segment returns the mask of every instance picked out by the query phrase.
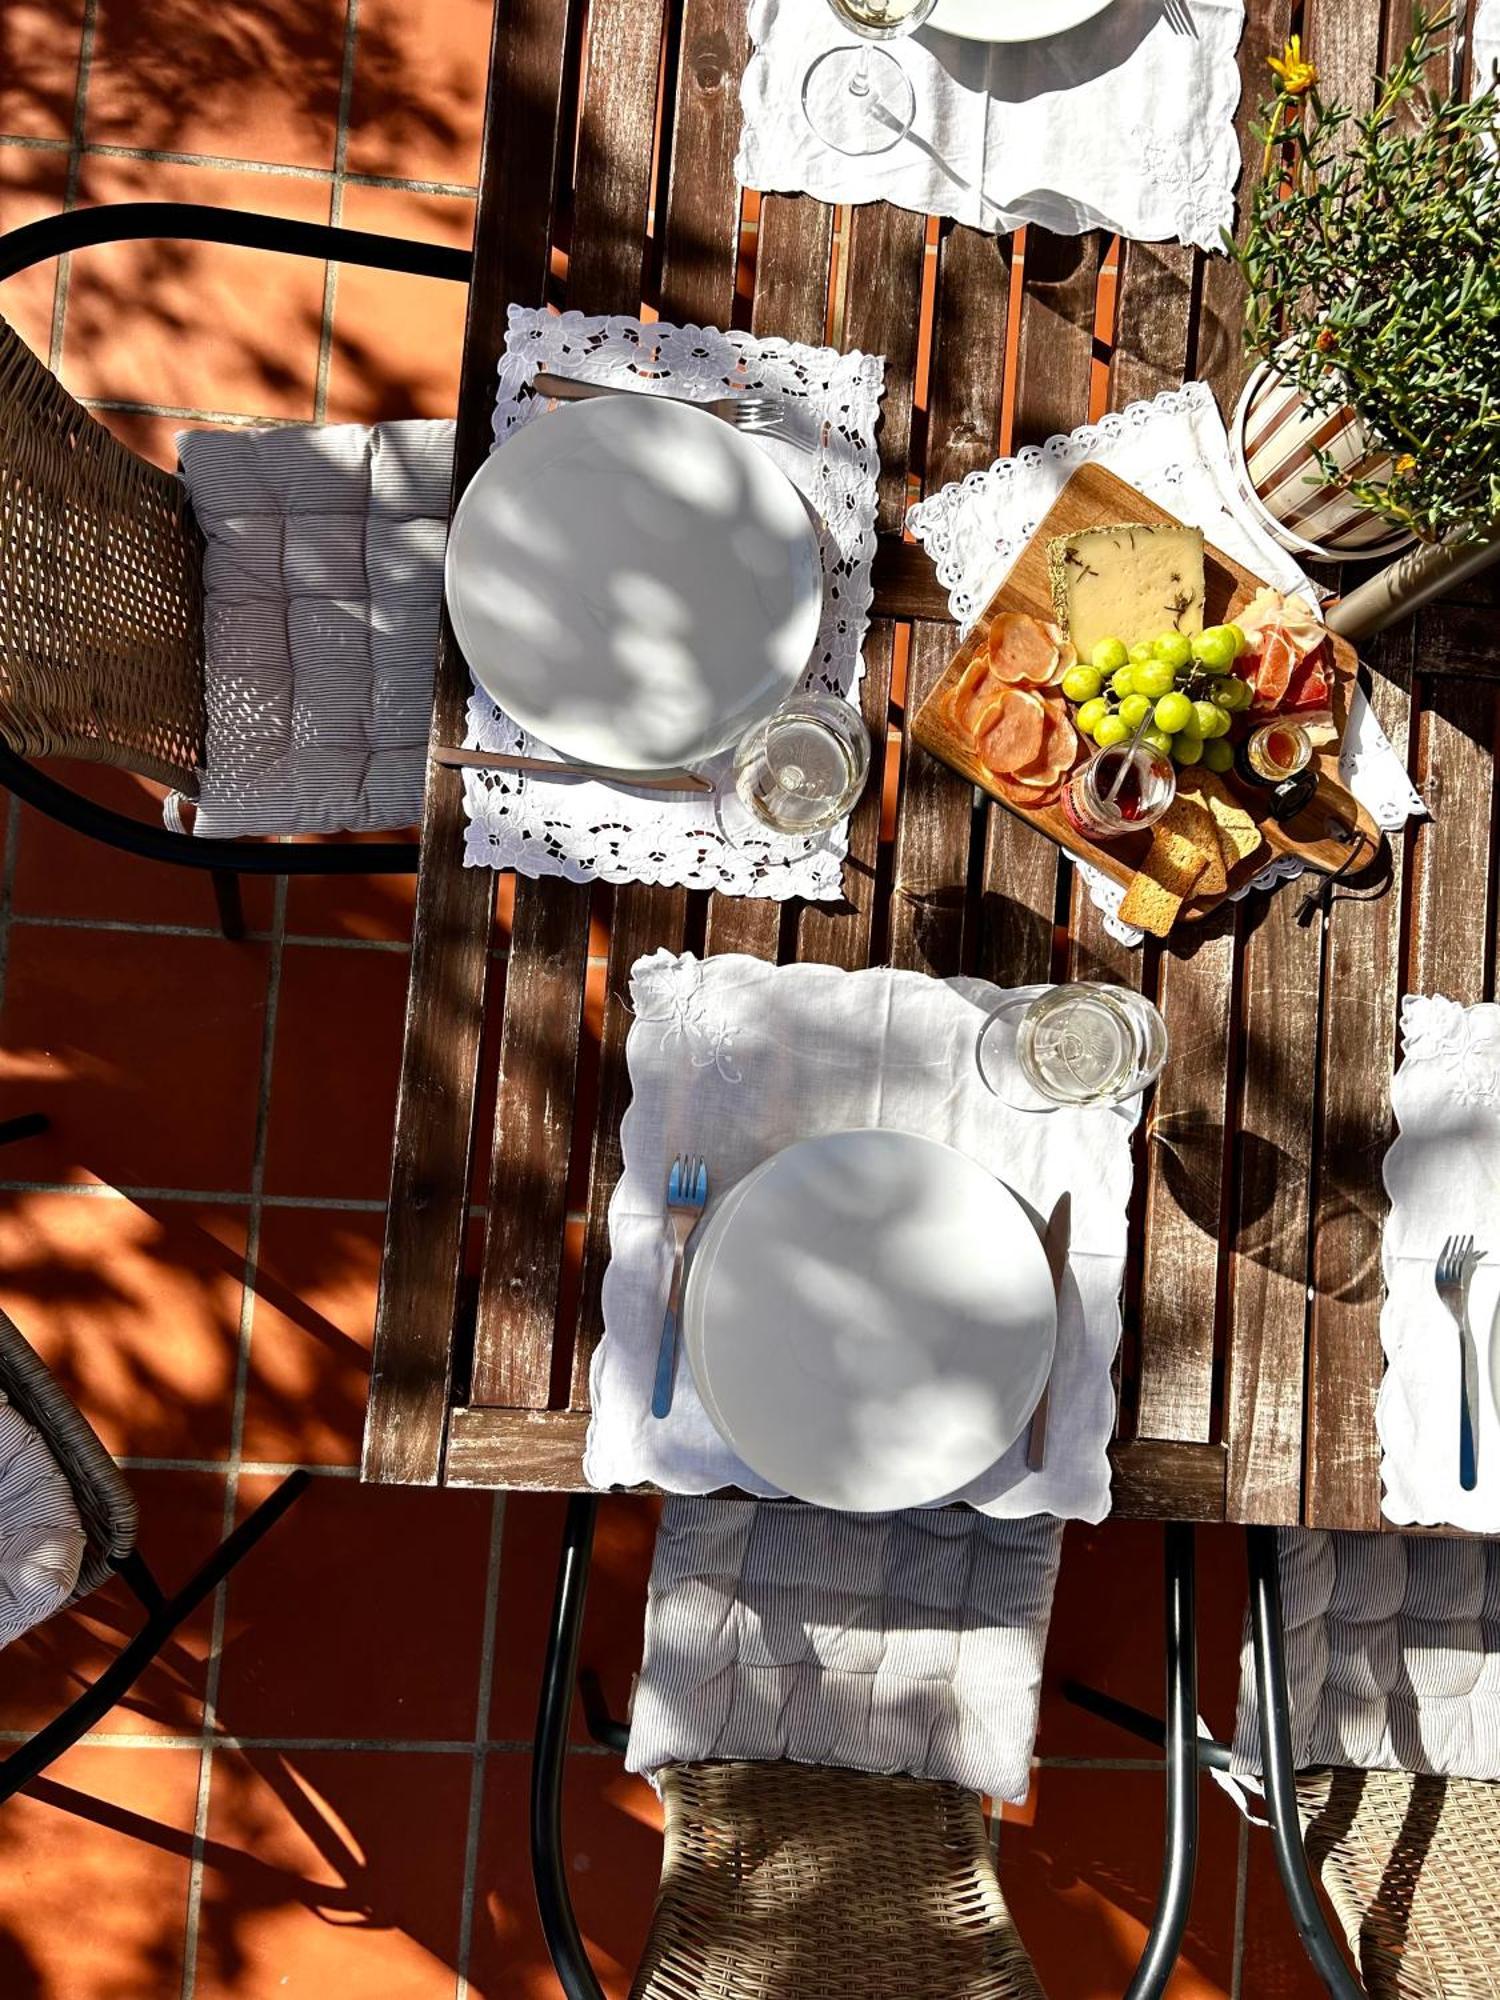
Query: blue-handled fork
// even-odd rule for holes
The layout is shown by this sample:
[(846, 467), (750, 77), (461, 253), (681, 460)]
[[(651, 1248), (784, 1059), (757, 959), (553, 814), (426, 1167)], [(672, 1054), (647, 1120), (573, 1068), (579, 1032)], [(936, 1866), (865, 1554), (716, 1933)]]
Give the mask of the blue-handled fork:
[(661, 1419), (669, 1413), (673, 1402), (678, 1343), (678, 1322), (686, 1246), (706, 1204), (708, 1189), (706, 1164), (699, 1156), (680, 1155), (671, 1165), (667, 1189), (667, 1213), (674, 1235), (673, 1271), (660, 1339), (651, 1408), (653, 1416)]

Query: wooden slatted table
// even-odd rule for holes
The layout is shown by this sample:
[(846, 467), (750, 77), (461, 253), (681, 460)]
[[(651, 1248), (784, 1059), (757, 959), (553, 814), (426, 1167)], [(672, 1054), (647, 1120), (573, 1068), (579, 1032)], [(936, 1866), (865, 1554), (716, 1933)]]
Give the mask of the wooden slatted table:
[[(1476, 587), (1366, 650), (1370, 698), (1438, 813), (1396, 845), (1389, 893), (1301, 924), (1297, 889), (1230, 906), (1181, 943), (1130, 952), (1111, 939), (1058, 849), (908, 742), (903, 729), (956, 640), (927, 558), (900, 538), (906, 502), (1016, 449), (1199, 375), (1229, 408), (1241, 377), (1239, 281), (1227, 261), (1180, 248), (1028, 231), (1003, 239), (880, 204), (839, 212), (800, 197), (743, 198), (732, 177), (747, 0), (591, 0), (498, 0), (458, 437), (456, 491), (485, 455), (508, 301), (729, 325), (886, 354), (879, 557), (863, 709), (888, 766), (854, 815), (846, 907), (781, 905), (671, 889), (503, 880), (464, 865), (460, 777), (434, 765), (428, 782), (391, 1196), (362, 1469), (370, 1481), (567, 1489), (580, 1486), (590, 1358), (600, 1334), (607, 1202), (619, 1170), (628, 969), (660, 946), (1021, 980), (1097, 975), (1144, 987), (1166, 1014), (1174, 1051), (1139, 1143), (1114, 1472), (1117, 1513), (1355, 1527), (1378, 1524), (1379, 1251), (1398, 998), (1409, 987), (1476, 1001), (1492, 993), (1497, 616)], [(1408, 32), (1408, 0), (1304, 0), (1301, 32), (1335, 95), (1356, 95)], [(1291, 18), (1290, 0), (1249, 0), (1242, 137)], [(434, 740), (461, 741), (470, 679), (448, 632), (438, 668)]]

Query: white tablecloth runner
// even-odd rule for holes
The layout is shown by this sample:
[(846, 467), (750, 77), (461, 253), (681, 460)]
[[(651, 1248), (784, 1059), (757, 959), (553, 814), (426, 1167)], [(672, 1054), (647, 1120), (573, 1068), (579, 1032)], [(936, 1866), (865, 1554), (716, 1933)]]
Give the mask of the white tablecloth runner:
[(663, 1421), (651, 1417), (649, 1404), (671, 1260), (663, 1207), (668, 1164), (683, 1149), (706, 1154), (712, 1192), (724, 1192), (762, 1160), (798, 1138), (836, 1130), (880, 1126), (924, 1133), (954, 1146), (995, 1171), (1045, 1221), (1065, 1188), (1073, 1195), (1071, 1247), (1053, 1372), (1045, 1467), (1027, 1471), (1024, 1435), (996, 1466), (957, 1495), (993, 1515), (1101, 1519), (1109, 1509), (1108, 1444), (1116, 1410), (1109, 1370), (1118, 1344), (1136, 1105), (1024, 1113), (1005, 1106), (984, 1085), (975, 1062), (978, 1032), (1001, 995), (992, 984), (874, 968), (853, 974), (809, 963), (777, 967), (738, 954), (700, 960), (662, 952), (636, 962), (630, 987), (634, 1021), (626, 1044), (633, 1096), (622, 1126), (623, 1170), (610, 1206), (611, 1259), (603, 1287), (605, 1335), (593, 1359), (586, 1477), (598, 1488), (652, 1481), (669, 1491), (700, 1494), (731, 1485), (759, 1495), (774, 1492), (729, 1450), (707, 1416), (685, 1364), (679, 1370), (673, 1410)]
[[(823, 626), (803, 684), (857, 700), (869, 611), (879, 462), (875, 434), (884, 382), (883, 358), (712, 329), (511, 306), (494, 421), (496, 447), (525, 424), (546, 420), (553, 406), (527, 390), (538, 371), (701, 401), (753, 389), (777, 394), (787, 407), (788, 435), (756, 434), (754, 441), (806, 496), (818, 521), (825, 586)], [(667, 883), (777, 899), (839, 899), (849, 822), (812, 837), (794, 838), (770, 832), (737, 845), (723, 838), (713, 796), (630, 793), (593, 783), (540, 781), (517, 774), (465, 772), (466, 864), (583, 881)], [(477, 686), (468, 703), (468, 745), (541, 756), (554, 754), (526, 734)], [(702, 767), (705, 776), (723, 778), (732, 759), (729, 751)]]
[(822, 0), (754, 0), (749, 17), (754, 51), (742, 83), (743, 126), (735, 173), (745, 186), (808, 193), (832, 203), (884, 200), (1002, 232), (1033, 221), (1059, 233), (1081, 233), (1099, 227), (1145, 241), (1174, 238), (1215, 251), (1233, 219), (1233, 191), (1241, 163), (1233, 123), (1241, 89), (1236, 53), (1244, 18), (1243, 0), (1115, 0), (1102, 14), (1068, 32), (1028, 43), (991, 45), (961, 40), (930, 23), (914, 36), (881, 44), (905, 67), (918, 107), (911, 135), (874, 157), (845, 157), (817, 139), (801, 107), (802, 82), (811, 64), (826, 50), (855, 39)]
[[(1402, 1003), (1401, 1030), (1404, 1058), (1393, 1080), (1392, 1107), (1399, 1130), (1383, 1164), (1391, 1207), (1382, 1239), (1386, 1297), (1380, 1323), (1387, 1368), (1377, 1407), (1386, 1516), (1402, 1525), (1446, 1523), (1482, 1533), (1500, 1533), (1500, 1421), (1491, 1369), (1500, 1236), (1500, 1005), (1464, 1006), (1443, 997), (1407, 995)], [(1489, 1271), (1473, 1281), (1471, 1322), (1479, 1348), (1478, 1485), (1470, 1494), (1459, 1488), (1459, 1344), (1454, 1324), (1435, 1292), (1435, 1260), (1447, 1236), (1471, 1232), (1477, 1250), (1489, 1252)]]

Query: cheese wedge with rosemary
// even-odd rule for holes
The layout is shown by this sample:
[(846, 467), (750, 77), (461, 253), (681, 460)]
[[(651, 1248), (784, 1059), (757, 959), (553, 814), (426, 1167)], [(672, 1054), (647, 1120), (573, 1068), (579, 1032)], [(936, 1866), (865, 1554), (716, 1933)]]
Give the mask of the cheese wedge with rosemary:
[(1114, 637), (1127, 645), (1150, 641), (1173, 629), (1192, 636), (1203, 629), (1205, 589), (1203, 531), (1178, 524), (1144, 525), (1122, 524), (1093, 528), (1054, 538), (1048, 545), (1049, 580), (1059, 624), (1084, 661), (1099, 641)]

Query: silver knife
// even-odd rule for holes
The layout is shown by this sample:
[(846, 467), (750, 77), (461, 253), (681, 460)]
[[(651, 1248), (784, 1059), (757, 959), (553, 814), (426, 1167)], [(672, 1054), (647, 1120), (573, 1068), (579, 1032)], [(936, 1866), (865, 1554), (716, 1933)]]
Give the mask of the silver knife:
[[(1058, 1197), (1043, 1235), (1042, 1242), (1058, 1301), (1060, 1318), (1062, 1288), (1065, 1276), (1071, 1236), (1071, 1194), (1066, 1190)], [(1044, 1465), (1050, 1384), (1050, 1375), (1031, 1417), (1025, 1461), (1029, 1470), (1042, 1470)]]
[(569, 763), (511, 753), (447, 746), (434, 746), (429, 750), (433, 761), (445, 767), (457, 769), (485, 769), (528, 773), (542, 779), (598, 781), (618, 788), (674, 793), (710, 793), (714, 789), (711, 782), (685, 770), (669, 770), (653, 774), (588, 764)]

